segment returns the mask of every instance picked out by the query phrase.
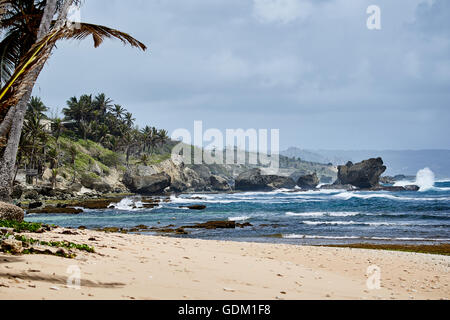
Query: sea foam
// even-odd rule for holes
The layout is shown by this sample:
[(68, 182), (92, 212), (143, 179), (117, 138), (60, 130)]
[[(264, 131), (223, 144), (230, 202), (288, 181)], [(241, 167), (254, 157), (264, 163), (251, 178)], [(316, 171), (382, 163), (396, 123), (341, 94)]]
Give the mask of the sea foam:
[(237, 217), (229, 217), (228, 220), (231, 221), (236, 221), (234, 222), (241, 221), (245, 221), (250, 219), (250, 217), (248, 216), (239, 216)]
[(418, 171), (416, 177), (416, 181), (412, 182), (413, 181), (400, 181), (394, 184), (394, 186), (398, 186), (403, 187), (409, 185), (415, 185), (419, 186), (420, 190), (419, 191), (423, 192), (428, 191), (434, 188), (435, 182), (435, 175), (431, 169), (429, 168), (425, 168), (423, 169)]

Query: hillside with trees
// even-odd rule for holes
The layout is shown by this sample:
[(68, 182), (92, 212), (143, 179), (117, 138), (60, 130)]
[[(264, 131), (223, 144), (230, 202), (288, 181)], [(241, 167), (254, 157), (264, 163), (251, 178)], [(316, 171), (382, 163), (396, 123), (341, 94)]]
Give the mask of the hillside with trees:
[(53, 188), (67, 188), (76, 184), (88, 187), (108, 176), (114, 171), (117, 178), (130, 166), (137, 165), (151, 165), (169, 159), (171, 150), (174, 144), (169, 138), (166, 130), (148, 126), (140, 130), (135, 124), (135, 120), (132, 114), (104, 94), (95, 95), (83, 95), (79, 97), (71, 97), (62, 111), (63, 117), (52, 117), (48, 115), (48, 109), (40, 98), (32, 97), (25, 116), (24, 127), (19, 146), (15, 176), (25, 177), (26, 182), (30, 184), (34, 182), (40, 185), (51, 184)]

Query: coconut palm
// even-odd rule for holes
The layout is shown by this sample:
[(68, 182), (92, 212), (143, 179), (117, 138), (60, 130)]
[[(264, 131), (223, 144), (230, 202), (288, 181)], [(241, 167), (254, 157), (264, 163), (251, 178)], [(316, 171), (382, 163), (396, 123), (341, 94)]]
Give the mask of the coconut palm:
[(126, 111), (121, 105), (115, 104), (111, 110), (112, 114), (118, 119), (123, 119), (123, 116)]
[(71, 145), (68, 150), (69, 152), (70, 157), (73, 168), (73, 177), (72, 184), (75, 183), (76, 179), (76, 158), (78, 154), (78, 152), (77, 148), (73, 145)]
[[(95, 47), (99, 46), (105, 38), (116, 37), (126, 44), (146, 50), (146, 46), (127, 34), (113, 29), (96, 25), (79, 23), (75, 29), (72, 24), (68, 22), (67, 17), (70, 7), (78, 2), (73, 0), (47, 0), (39, 13), (39, 23), (26, 19), (20, 22), (23, 26), (32, 29), (31, 34), (37, 33), (36, 39), (30, 49), (20, 54), (12, 76), (0, 92), (0, 114), (6, 114), (4, 119), (5, 125), (0, 126), (0, 132), (4, 136), (9, 130), (9, 137), (0, 168), (0, 199), (9, 201), (12, 188), (12, 173), (15, 166), (17, 153), (26, 110), (33, 88), (44, 65), (50, 56), (57, 41), (65, 39), (83, 39), (89, 36), (93, 37)], [(4, 0), (1, 4), (9, 10), (14, 7), (18, 0)], [(2, 31), (10, 29), (2, 24)], [(2, 23), (6, 16), (2, 15)], [(56, 13), (57, 19), (53, 22)], [(43, 5), (42, 1), (37, 1)]]
[(124, 117), (124, 121), (127, 126), (127, 127), (131, 128), (133, 125), (136, 119), (134, 118), (133, 117), (132, 113), (128, 112), (126, 112)]
[[(38, 29), (42, 18), (43, 9), (45, 5), (45, 1), (38, 2), (26, 0), (18, 0), (14, 1), (0, 1), (4, 10), (0, 24), (1, 31), (4, 31), (3, 39), (0, 43), (0, 52), (1, 56), (0, 65), (0, 80), (2, 86), (9, 80), (20, 60), (34, 44), (36, 42)], [(23, 21), (28, 21), (25, 23), (20, 23)]]
[(161, 147), (163, 147), (169, 139), (168, 132), (168, 131), (163, 129), (158, 132), (158, 139)]
[(147, 125), (144, 129), (141, 130), (141, 133), (143, 137), (143, 150), (145, 153), (147, 146), (149, 151), (150, 149), (150, 145), (152, 138), (152, 131), (151, 127)]
[(136, 145), (136, 137), (133, 131), (132, 130), (128, 130), (122, 135), (121, 139), (121, 143), (124, 147), (126, 156), (126, 162), (127, 166), (129, 165), (129, 161), (131, 153), (132, 148)]
[(111, 108), (112, 104), (113, 101), (111, 99), (107, 98), (105, 94), (103, 93), (101, 93), (96, 96), (94, 100), (94, 108), (99, 111), (99, 113), (102, 117), (105, 116), (109, 109)]
[(32, 97), (28, 105), (28, 112), (31, 112), (42, 119), (46, 119), (47, 117), (44, 113), (48, 111), (48, 109), (44, 104), (40, 98), (36, 97)]
[(38, 161), (38, 159), (43, 155), (41, 155), (48, 139), (48, 135), (45, 129), (45, 125), (41, 122), (44, 117), (43, 112), (47, 110), (47, 109), (40, 99), (36, 98), (32, 98), (28, 106), (28, 109), (25, 118), (24, 126), (22, 134), (24, 138), (21, 143), (28, 143), (23, 147), (28, 150), (27, 156), (28, 156), (30, 161), (30, 165), (35, 169)]
[(57, 117), (52, 120), (52, 133), (55, 139), (56, 144), (58, 145), (59, 141), (59, 140), (61, 136), (65, 130), (64, 124), (62, 119)]

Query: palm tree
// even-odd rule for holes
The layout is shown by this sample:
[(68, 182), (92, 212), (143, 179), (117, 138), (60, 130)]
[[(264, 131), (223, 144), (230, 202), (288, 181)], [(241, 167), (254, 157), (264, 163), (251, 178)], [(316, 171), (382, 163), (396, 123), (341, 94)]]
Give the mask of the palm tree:
[[(4, 136), (9, 130), (9, 137), (0, 168), (0, 198), (9, 202), (12, 189), (12, 173), (15, 166), (17, 153), (27, 105), (35, 83), (45, 63), (48, 59), (57, 41), (64, 39), (83, 39), (92, 34), (94, 41), (94, 46), (97, 47), (102, 43), (104, 38), (116, 37), (123, 42), (145, 50), (146, 46), (125, 33), (110, 28), (89, 24), (79, 24), (79, 28), (73, 28), (72, 24), (66, 21), (70, 6), (79, 2), (74, 0), (46, 0), (39, 11), (39, 24), (35, 22), (31, 23), (29, 19), (21, 21), (24, 28), (29, 28), (32, 34), (37, 33), (31, 48), (23, 48), (24, 53), (19, 54), (16, 63), (14, 72), (0, 93), (0, 114), (6, 114), (4, 120), (6, 125), (0, 126), (0, 132)], [(8, 9), (14, 10), (17, 0), (5, 0), (1, 3)], [(2, 18), (2, 31), (12, 30), (11, 25), (3, 25), (5, 15)], [(55, 13), (57, 17), (56, 22), (52, 23)], [(17, 43), (21, 39), (15, 38)]]
[(145, 152), (147, 147), (149, 148), (152, 137), (152, 131), (151, 127), (147, 125), (144, 129), (141, 130), (141, 133), (143, 137), (143, 151)]
[(131, 152), (132, 149), (136, 142), (135, 137), (132, 130), (127, 130), (122, 136), (121, 141), (123, 146), (125, 147), (126, 161), (127, 167), (129, 164), (129, 160)]
[(158, 145), (159, 141), (159, 133), (156, 127), (152, 127), (151, 130), (151, 137), (149, 143), (150, 148), (149, 150), (151, 155), (155, 150), (155, 149)]
[(52, 132), (55, 139), (55, 141), (58, 147), (59, 140), (61, 136), (65, 130), (64, 123), (63, 125), (63, 120), (60, 118), (54, 118), (52, 122)]
[[(38, 1), (18, 0), (14, 1), (2, 0), (1, 3), (3, 13), (1, 17), (0, 26), (3, 37), (0, 45), (2, 54), (1, 67), (2, 81), (2, 85), (11, 79), (17, 68), (22, 62), (24, 58), (34, 45), (37, 40), (45, 35), (49, 31), (53, 16), (57, 11), (57, 6), (61, 4), (61, 0)], [(0, 119), (3, 119), (0, 125), (0, 135), (5, 138), (12, 126), (15, 117), (21, 117), (15, 120), (21, 120), (26, 110), (26, 105), (31, 95), (32, 90), (28, 90), (27, 95), (27, 99), (22, 102), (20, 112), (16, 114), (17, 106), (5, 109), (0, 111)], [(18, 130), (14, 130), (15, 143), (17, 140)]]
[(66, 120), (72, 120), (77, 122), (78, 123), (82, 120), (83, 116), (82, 104), (78, 101), (77, 97), (72, 97), (65, 103), (67, 104), (67, 108), (63, 108), (63, 110), (62, 111), (64, 115)]
[(79, 125), (80, 134), (81, 134), (84, 140), (86, 140), (91, 137), (94, 131), (94, 127), (95, 123), (93, 122), (81, 121)]
[(113, 108), (111, 108), (111, 111), (114, 116), (118, 119), (122, 119), (125, 112), (126, 112), (125, 110), (121, 105), (115, 104)]
[(59, 167), (59, 153), (57, 149), (50, 149), (47, 153), (47, 158), (49, 159), (50, 163), (50, 169), (54, 169)]
[(163, 147), (165, 143), (169, 140), (168, 131), (166, 130), (160, 130), (158, 134), (159, 142), (161, 147)]
[[(0, 81), (2, 86), (9, 80), (20, 60), (24, 56), (37, 40), (37, 33), (42, 18), (42, 14), (45, 4), (44, 0), (39, 2), (23, 0), (17, 0), (13, 2), (5, 1), (1, 1), (3, 11), (0, 28), (4, 32), (3, 39), (0, 44), (0, 52), (1, 56), (0, 65)], [(27, 23), (19, 23), (22, 21), (27, 21)]]
[(120, 149), (121, 145), (121, 142), (119, 138), (113, 135), (107, 134), (104, 140), (105, 147), (106, 146), (111, 150), (115, 152), (116, 152)]
[(48, 111), (48, 109), (44, 104), (40, 98), (36, 97), (32, 97), (28, 105), (28, 110), (36, 114), (39, 114), (42, 119), (44, 119), (48, 117), (44, 113)]
[(57, 186), (57, 178), (59, 171), (57, 168), (51, 170), (51, 177), (52, 187), (54, 190)]
[(149, 158), (148, 154), (144, 154), (146, 153), (142, 154), (141, 159), (140, 157), (139, 163), (145, 165), (143, 166), (147, 166), (149, 161), (150, 161), (150, 156)]
[(71, 162), (73, 167), (73, 177), (72, 184), (74, 184), (76, 179), (76, 159), (78, 152), (77, 148), (73, 145), (72, 144), (69, 148), (69, 154), (71, 158)]
[(133, 118), (133, 117), (132, 113), (128, 112), (127, 112), (124, 117), (124, 121), (126, 125), (130, 128), (133, 126), (134, 122), (137, 119)]
[(29, 103), (27, 112), (25, 118), (24, 126), (22, 135), (24, 136), (25, 140), (21, 141), (23, 142), (27, 141), (29, 143), (26, 147), (29, 151), (28, 156), (30, 160), (30, 163), (33, 168), (36, 168), (37, 162), (37, 158), (39, 158), (39, 150), (44, 149), (47, 141), (48, 135), (45, 129), (45, 125), (41, 122), (44, 117), (43, 111), (48, 110), (39, 98), (33, 98)]
[(100, 115), (103, 117), (111, 107), (113, 102), (111, 99), (107, 98), (105, 94), (103, 93), (101, 93), (96, 96), (94, 100), (94, 105), (95, 109), (99, 111)]

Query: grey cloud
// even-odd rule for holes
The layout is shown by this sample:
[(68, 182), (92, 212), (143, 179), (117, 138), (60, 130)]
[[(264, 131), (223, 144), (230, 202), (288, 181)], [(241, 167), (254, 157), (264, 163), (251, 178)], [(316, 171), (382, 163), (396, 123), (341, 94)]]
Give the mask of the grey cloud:
[(370, 31), (365, 27), (367, 6), (375, 1), (356, 1), (340, 0), (308, 1), (311, 5), (307, 18), (298, 17), (283, 23), (276, 19), (263, 22), (255, 16), (254, 0), (173, 0), (143, 1), (96, 0), (85, 2), (82, 12), (82, 20), (116, 27), (132, 34), (149, 45), (150, 53), (141, 53), (108, 40), (102, 48), (92, 49), (92, 43), (61, 43), (40, 78), (35, 94), (39, 94), (52, 106), (63, 108), (66, 98), (88, 92), (104, 92), (133, 112), (141, 125), (148, 123), (172, 130), (181, 127), (191, 128), (194, 120), (204, 120), (206, 126), (222, 128), (281, 128), (282, 146), (306, 146), (312, 148), (449, 148), (449, 120), (450, 42), (441, 32), (450, 20), (433, 15), (448, 15), (447, 1), (435, 1), (433, 5), (425, 5), (423, 0), (378, 0), (382, 13), (382, 31)]

